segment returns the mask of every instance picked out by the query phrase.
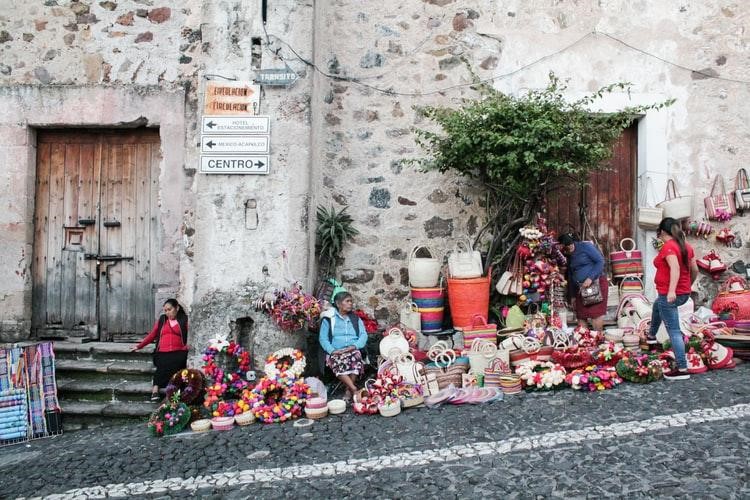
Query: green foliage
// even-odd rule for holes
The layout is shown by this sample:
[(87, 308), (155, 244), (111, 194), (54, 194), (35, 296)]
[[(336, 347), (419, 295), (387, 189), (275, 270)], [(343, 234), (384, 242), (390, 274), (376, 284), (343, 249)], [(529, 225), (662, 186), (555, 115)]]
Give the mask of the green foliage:
[(550, 73), (548, 86), (541, 90), (532, 90), (521, 96), (510, 96), (483, 85), (478, 86), (482, 97), (465, 104), (462, 108), (428, 107), (418, 109), (427, 118), (439, 126), (439, 130), (415, 129), (416, 140), (428, 157), (406, 161), (425, 170), (451, 171), (474, 180), (487, 190), (488, 225), (483, 229), (492, 232), (493, 238), (486, 268), (491, 263), (496, 249), (502, 252), (501, 261), (508, 256), (507, 247), (514, 242), (518, 228), (529, 222), (534, 213), (540, 210), (547, 193), (562, 186), (585, 183), (591, 172), (603, 168), (603, 163), (611, 156), (613, 145), (623, 131), (639, 114), (669, 106), (673, 101), (644, 106), (629, 107), (614, 113), (594, 113), (595, 105), (604, 95), (617, 91), (629, 91), (630, 83), (611, 84), (572, 102), (565, 99), (566, 84)]
[(316, 249), (321, 267), (325, 269), (324, 275), (329, 274), (331, 270), (335, 269), (336, 263), (340, 259), (345, 243), (350, 240), (359, 233), (353, 226), (353, 220), (350, 215), (346, 212), (346, 206), (337, 212), (333, 206), (328, 210), (322, 206), (317, 207)]

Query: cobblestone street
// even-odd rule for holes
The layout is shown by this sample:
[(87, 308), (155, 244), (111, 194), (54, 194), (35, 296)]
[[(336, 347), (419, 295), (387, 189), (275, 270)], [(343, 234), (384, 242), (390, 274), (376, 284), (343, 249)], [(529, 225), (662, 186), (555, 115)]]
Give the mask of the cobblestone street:
[(413, 496), (449, 498), (484, 497), (524, 498), (653, 497), (749, 498), (748, 461), (750, 454), (750, 365), (744, 363), (733, 370), (710, 372), (680, 383), (663, 381), (648, 385), (625, 384), (605, 393), (580, 393), (569, 390), (543, 394), (522, 394), (488, 405), (411, 409), (392, 419), (352, 415), (333, 416), (307, 427), (257, 424), (224, 432), (190, 433), (160, 439), (149, 437), (144, 425), (132, 425), (114, 430), (85, 431), (0, 449), (0, 488), (3, 497), (27, 497), (78, 498), (107, 496), (157, 498), (171, 497), (262, 498), (296, 497), (331, 498), (357, 497), (398, 498)]

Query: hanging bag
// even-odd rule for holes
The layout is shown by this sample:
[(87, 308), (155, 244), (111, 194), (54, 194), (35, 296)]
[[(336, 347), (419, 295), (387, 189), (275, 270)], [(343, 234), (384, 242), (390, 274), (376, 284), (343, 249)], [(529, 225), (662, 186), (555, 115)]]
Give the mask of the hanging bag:
[[(720, 211), (734, 216), (736, 212), (735, 200), (733, 196), (727, 195), (723, 177), (717, 174), (712, 185), (710, 196), (704, 198), (704, 203), (707, 217), (712, 220), (723, 220), (720, 216)], [(717, 194), (715, 193), (718, 181), (721, 181), (721, 192)]]
[(651, 184), (651, 179), (647, 176), (643, 191), (643, 197), (645, 205), (638, 208), (637, 223), (642, 229), (651, 230), (656, 230), (658, 227), (663, 217), (663, 208), (659, 207), (652, 207), (648, 200), (649, 184)]
[(399, 313), (400, 323), (406, 328), (421, 332), (421, 314), (416, 303), (411, 302), (405, 304)]
[(666, 199), (657, 205), (657, 208), (663, 208), (663, 217), (670, 217), (676, 219), (688, 218), (692, 216), (693, 208), (693, 204), (692, 195), (681, 196), (677, 193), (675, 184), (673, 179), (669, 179), (667, 184)]
[[(417, 245), (411, 251), (408, 264), (409, 280), (412, 287), (423, 288), (435, 287), (438, 283), (441, 264), (438, 259), (434, 257), (435, 253), (426, 246)], [(420, 250), (427, 253), (428, 257), (418, 257), (417, 254)]]
[(736, 209), (740, 211), (750, 210), (750, 181), (747, 172), (744, 168), (740, 168), (735, 179), (735, 191), (734, 193)]
[[(624, 238), (620, 243), (620, 251), (615, 251), (610, 253), (610, 258), (613, 277), (618, 278), (628, 275), (634, 275), (641, 276), (643, 273), (642, 252), (636, 248), (636, 244), (634, 240), (630, 238)], [(624, 247), (625, 242), (630, 242), (631, 246), (627, 251)]]
[(613, 283), (609, 279), (608, 283), (607, 308), (611, 307), (616, 308), (619, 306), (620, 296), (620, 292), (618, 286)]
[(479, 251), (473, 250), (471, 242), (467, 240), (460, 240), (456, 242), (454, 251), (449, 255), (448, 262), (449, 273), (452, 278), (473, 278), (480, 277), (483, 272), (482, 259)]
[(632, 294), (641, 294), (644, 290), (644, 285), (642, 280), (640, 276), (634, 275), (627, 275), (623, 277), (619, 287), (619, 293), (620, 297)]

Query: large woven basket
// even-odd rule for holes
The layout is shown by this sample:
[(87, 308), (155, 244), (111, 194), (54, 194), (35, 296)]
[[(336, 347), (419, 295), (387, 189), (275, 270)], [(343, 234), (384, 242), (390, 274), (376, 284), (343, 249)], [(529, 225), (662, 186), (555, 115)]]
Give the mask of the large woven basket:
[(390, 417), (398, 415), (401, 411), (401, 404), (390, 404), (388, 405), (381, 405), (378, 409), (381, 415), (385, 417)]
[(255, 420), (255, 416), (250, 412), (246, 412), (235, 416), (234, 418), (236, 425), (244, 426), (252, 424)]
[(191, 422), (190, 426), (193, 432), (205, 432), (211, 429), (211, 421), (208, 419), (199, 419)]

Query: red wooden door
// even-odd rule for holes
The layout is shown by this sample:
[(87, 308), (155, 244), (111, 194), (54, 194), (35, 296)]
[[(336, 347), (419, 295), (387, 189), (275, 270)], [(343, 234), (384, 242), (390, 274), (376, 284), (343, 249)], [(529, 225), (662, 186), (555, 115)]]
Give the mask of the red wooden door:
[(159, 155), (159, 132), (150, 128), (125, 131), (39, 131), (38, 137), (33, 276), (32, 329), (36, 336), (83, 336), (105, 340), (123, 340), (141, 336), (153, 322), (154, 296), (151, 275), (151, 256), (156, 250), (156, 210)]
[[(637, 124), (633, 122), (622, 134), (614, 146), (613, 156), (607, 163), (607, 169), (591, 174), (583, 191), (575, 188), (549, 193), (547, 205), (549, 228), (562, 232), (571, 229), (589, 239), (596, 238), (607, 258), (611, 251), (619, 248), (619, 241), (624, 238), (630, 238), (634, 235), (635, 220), (637, 165)], [(584, 227), (585, 222), (581, 220), (581, 209), (591, 229)]]

